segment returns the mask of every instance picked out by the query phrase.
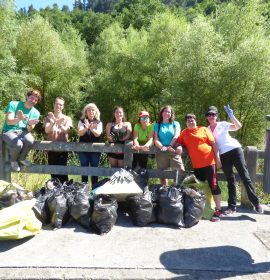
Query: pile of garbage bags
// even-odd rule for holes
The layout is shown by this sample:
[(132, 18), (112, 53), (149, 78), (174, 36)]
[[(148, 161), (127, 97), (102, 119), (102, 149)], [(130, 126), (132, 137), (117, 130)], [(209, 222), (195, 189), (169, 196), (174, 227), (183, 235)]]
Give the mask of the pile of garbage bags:
[(79, 183), (71, 181), (62, 184), (58, 179), (53, 179), (46, 182), (45, 186), (33, 194), (35, 195), (36, 201), (34, 208), (36, 215), (44, 225), (49, 225), (55, 229), (60, 228), (68, 222), (71, 217), (87, 230), (94, 229), (97, 233), (102, 234), (108, 233), (112, 228), (116, 221), (117, 217), (117, 208), (118, 206), (116, 198), (110, 195), (101, 194), (96, 196), (94, 199), (89, 199), (89, 185), (85, 183)]
[(0, 240), (11, 239), (19, 239), (35, 235), (41, 231), (42, 224), (36, 217), (32, 209), (36, 202), (34, 198), (32, 193), (26, 191), (20, 186), (18, 184), (6, 182), (7, 181), (0, 180)]
[[(145, 226), (151, 223), (158, 223), (174, 225), (179, 228), (184, 227), (188, 228), (197, 224), (202, 217), (212, 218), (210, 195), (206, 194), (201, 183), (193, 175), (185, 178), (181, 186), (148, 185), (148, 176), (146, 170), (133, 171), (121, 169), (110, 178), (101, 180), (90, 193), (89, 184), (69, 181), (62, 184), (58, 179), (52, 179), (46, 182), (42, 188), (33, 193), (28, 193), (21, 187), (15, 184), (8, 183), (4, 181), (0, 181), (0, 212), (0, 238), (16, 239), (35, 234), (40, 231), (41, 226), (50, 226), (54, 229), (60, 228), (64, 225), (72, 218), (89, 231), (93, 230), (97, 233), (102, 235), (111, 231), (117, 220), (118, 215), (117, 213), (119, 205), (125, 203), (126, 207), (125, 209), (135, 225), (140, 226)], [(207, 204), (209, 209), (205, 211)]]

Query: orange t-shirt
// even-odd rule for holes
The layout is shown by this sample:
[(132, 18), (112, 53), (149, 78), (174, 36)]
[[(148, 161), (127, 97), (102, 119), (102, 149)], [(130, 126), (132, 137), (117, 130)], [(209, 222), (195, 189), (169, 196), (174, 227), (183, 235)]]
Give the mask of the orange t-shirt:
[(207, 127), (199, 126), (193, 129), (189, 129), (187, 128), (183, 130), (178, 138), (177, 142), (186, 147), (188, 151), (192, 164), (193, 168), (200, 168), (215, 164), (215, 156), (212, 145), (215, 141), (213, 136)]

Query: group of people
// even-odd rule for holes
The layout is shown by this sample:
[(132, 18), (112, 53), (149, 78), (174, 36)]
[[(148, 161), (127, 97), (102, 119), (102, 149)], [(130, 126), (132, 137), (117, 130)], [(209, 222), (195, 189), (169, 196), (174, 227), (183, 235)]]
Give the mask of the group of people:
[[(181, 156), (184, 146), (188, 152), (195, 175), (200, 181), (207, 181), (215, 202), (215, 211), (211, 221), (218, 221), (223, 214), (227, 215), (235, 213), (237, 200), (236, 193), (236, 180), (233, 169), (235, 167), (245, 187), (249, 199), (258, 213), (263, 213), (263, 209), (255, 192), (254, 186), (250, 178), (240, 143), (229, 134), (230, 131), (235, 131), (241, 128), (241, 124), (235, 116), (233, 111), (228, 105), (223, 107), (230, 118), (230, 122), (218, 120), (219, 114), (218, 109), (214, 106), (210, 106), (204, 115), (210, 126), (197, 126), (196, 117), (193, 113), (185, 114), (186, 128), (181, 131), (180, 123), (175, 120), (175, 115), (172, 107), (168, 105), (160, 110), (157, 121), (153, 124), (147, 111), (141, 111), (138, 116), (138, 120), (134, 127), (133, 134), (133, 144), (132, 148), (138, 152), (133, 154), (133, 161), (132, 168), (147, 168), (148, 154), (139, 152), (143, 151), (147, 152), (153, 144), (161, 151), (156, 156), (157, 168), (162, 170), (171, 169), (178, 170), (181, 176), (185, 171)], [(41, 93), (36, 90), (29, 90), (26, 95), (26, 101), (11, 101), (5, 109), (6, 117), (3, 129), (3, 140), (9, 147), (11, 159), (11, 168), (16, 171), (20, 171), (21, 165), (30, 166), (31, 162), (25, 159), (34, 141), (31, 131), (39, 121), (40, 114), (34, 106), (41, 100)], [(53, 112), (49, 112), (44, 121), (44, 128), (49, 141), (67, 141), (69, 133), (73, 126), (71, 118), (63, 114), (64, 104), (64, 98), (56, 97), (53, 106)], [(78, 123), (77, 129), (79, 136), (79, 142), (97, 143), (102, 141), (103, 125), (100, 119), (100, 111), (94, 103), (89, 103), (83, 108), (81, 117)], [(122, 143), (131, 138), (132, 126), (130, 122), (126, 121), (125, 113), (123, 107), (115, 107), (113, 114), (113, 120), (107, 124), (105, 129), (107, 141), (111, 143)], [(221, 192), (217, 179), (217, 168), (222, 168), (228, 183), (228, 206), (225, 211), (221, 211)], [(101, 152), (79, 152), (79, 159), (82, 166), (98, 167), (101, 156)], [(48, 151), (48, 165), (67, 165), (68, 152)], [(119, 152), (108, 153), (109, 162), (111, 167), (123, 167), (124, 154)], [(57, 178), (62, 182), (69, 180), (67, 175), (52, 174), (52, 178)], [(98, 181), (98, 176), (91, 176), (92, 188)], [(88, 182), (88, 176), (82, 176), (82, 182)], [(159, 183), (166, 185), (166, 179), (161, 178)]]

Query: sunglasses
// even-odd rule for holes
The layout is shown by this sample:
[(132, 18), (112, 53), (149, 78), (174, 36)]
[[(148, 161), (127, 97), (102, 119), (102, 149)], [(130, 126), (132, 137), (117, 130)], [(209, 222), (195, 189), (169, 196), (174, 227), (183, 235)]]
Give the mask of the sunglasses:
[(147, 117), (140, 117), (140, 120), (144, 121), (149, 120), (149, 119), (148, 115)]
[(216, 116), (218, 114), (212, 113), (208, 113), (207, 116)]

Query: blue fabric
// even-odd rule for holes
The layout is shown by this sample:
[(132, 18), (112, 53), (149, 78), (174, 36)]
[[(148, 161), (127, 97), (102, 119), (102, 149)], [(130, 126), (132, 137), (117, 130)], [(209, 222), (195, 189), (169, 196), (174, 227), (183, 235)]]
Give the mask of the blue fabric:
[[(81, 165), (81, 166), (85, 166), (98, 167), (100, 158), (101, 157), (101, 153), (95, 152), (80, 152), (79, 154), (79, 158)], [(98, 177), (96, 176), (92, 176), (91, 179), (92, 185), (98, 182)], [(82, 176), (82, 182), (88, 182), (88, 176)]]
[(175, 121), (172, 123), (155, 123), (154, 127), (154, 131), (158, 133), (158, 135), (159, 139), (163, 146), (169, 146), (173, 137), (174, 137), (175, 129), (181, 129), (180, 126), (179, 122)]

